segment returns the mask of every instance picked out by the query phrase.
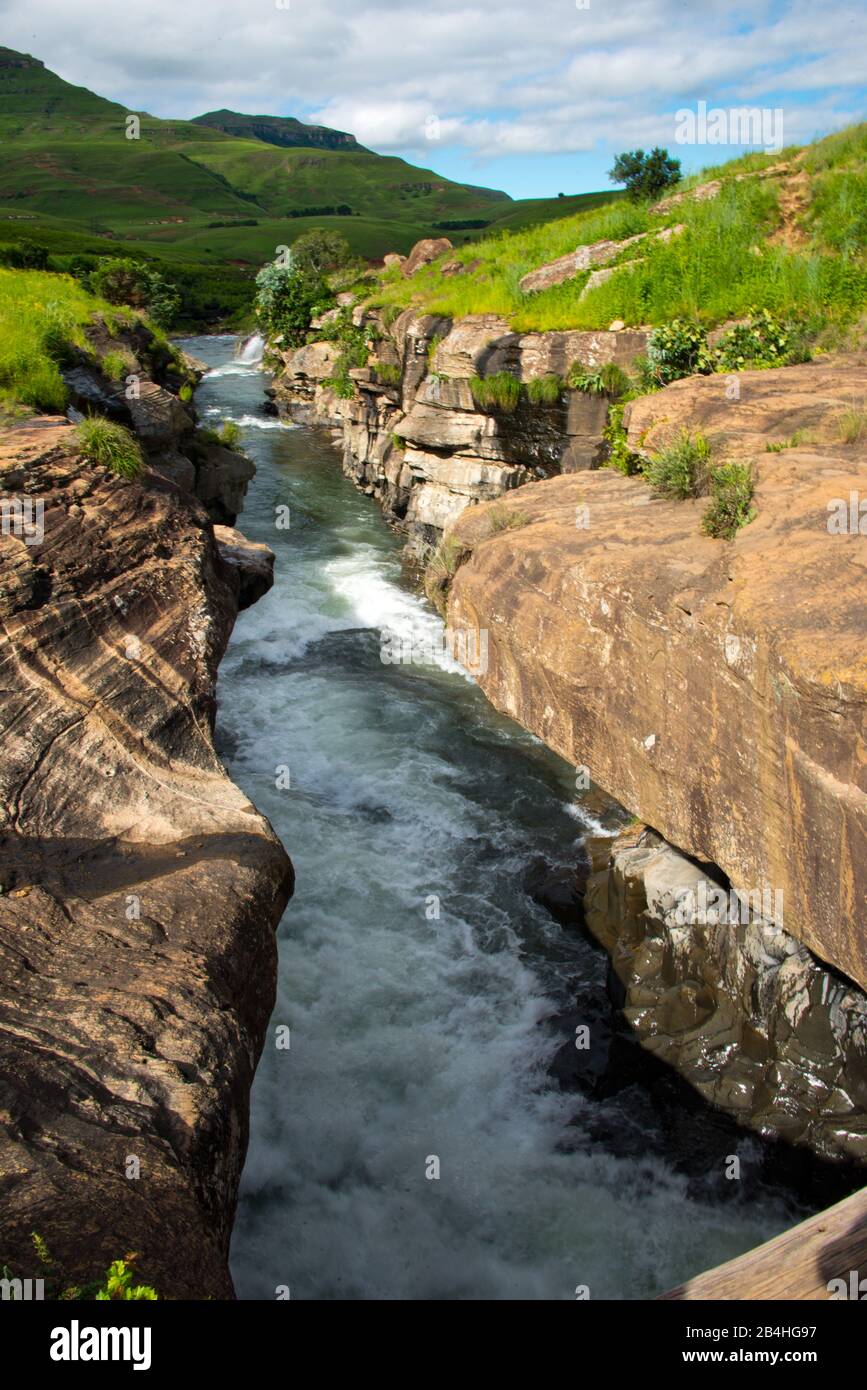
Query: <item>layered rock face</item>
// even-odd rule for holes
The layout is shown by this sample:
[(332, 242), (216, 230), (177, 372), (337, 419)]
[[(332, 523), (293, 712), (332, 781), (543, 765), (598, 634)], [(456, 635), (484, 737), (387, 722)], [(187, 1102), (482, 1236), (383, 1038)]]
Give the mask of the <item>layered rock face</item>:
[[(339, 352), (335, 344), (320, 342), (285, 355), (285, 370), (275, 385), (279, 404), (296, 420), (330, 423), (343, 450), (344, 469), (363, 490), (379, 499), (387, 515), (406, 530), (410, 548), (423, 557), (468, 505), (495, 498), (537, 477), (592, 468), (601, 457), (607, 400), (564, 388), (550, 404), (532, 404), (524, 395), (513, 410), (483, 409), (475, 400), (469, 381), (506, 372), (523, 384), (552, 373), (564, 377), (575, 362), (593, 369), (611, 361), (628, 368), (648, 342), (644, 332), (571, 332), (516, 335), (504, 320), (486, 314), (456, 321), (406, 311), (377, 343), (377, 363), (390, 369), (387, 385), (377, 374), (377, 364), (350, 372), (356, 388), (351, 399), (341, 399), (328, 384)], [(386, 333), (377, 319), (369, 320), (373, 332)]]
[[(720, 866), (739, 890), (769, 887), (783, 895), (786, 928), (821, 958), (867, 986), (867, 763), (864, 758), (867, 687), (863, 536), (829, 533), (834, 502), (867, 491), (867, 461), (862, 447), (842, 444), (839, 436), (822, 445), (755, 454), (757, 517), (728, 544), (701, 534), (702, 503), (655, 500), (642, 480), (605, 470), (536, 483), (500, 505), (521, 510), (521, 527), (493, 531), (484, 506), (462, 516), (450, 534), (466, 559), (453, 580), (449, 608), (451, 626), (487, 629), (491, 656), (481, 684), (493, 702), (574, 763), (589, 766), (595, 781), (678, 848)], [(827, 369), (809, 366), (742, 374), (740, 401), (725, 399), (725, 378), (692, 378), (633, 405), (630, 426), (645, 440), (702, 419), (704, 409), (726, 411), (725, 453), (736, 453), (741, 409), (745, 435), (754, 438), (760, 392), (775, 404), (763, 438), (774, 439), (781, 396), (795, 382), (812, 401), (811, 378), (829, 416), (840, 416), (867, 388), (865, 365), (853, 361)]]
[(30, 1232), (43, 1236), (67, 1283), (90, 1281), (130, 1250), (139, 1253), (138, 1273), (167, 1297), (231, 1297), (226, 1254), (247, 1136), (249, 1091), (275, 993), (275, 929), (291, 888), (291, 865), (270, 827), (226, 774), (212, 747), (216, 673), (243, 592), (240, 541), (230, 533), (225, 564), (203, 508), (154, 471), (129, 484), (79, 458), (66, 421), (35, 420), (7, 433), (0, 449), (0, 493), (44, 504), (44, 537), (32, 545), (14, 533), (0, 535), (0, 888), (0, 1131), (0, 1261), (19, 1274), (36, 1274)]
[(606, 947), (623, 988), (623, 1012), (644, 1046), (689, 1078), (702, 1095), (759, 1132), (806, 1145), (833, 1160), (867, 1161), (867, 995), (825, 968), (793, 936), (710, 879), (707, 868), (684, 857), (653, 832), (641, 827), (625, 831), (604, 855), (605, 863), (588, 881), (585, 903), (586, 924)]

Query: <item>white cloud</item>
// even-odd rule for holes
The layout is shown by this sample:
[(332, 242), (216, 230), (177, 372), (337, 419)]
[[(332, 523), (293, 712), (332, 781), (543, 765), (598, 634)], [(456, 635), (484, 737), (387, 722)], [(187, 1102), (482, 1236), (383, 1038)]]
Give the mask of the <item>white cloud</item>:
[(250, 112), (297, 114), (354, 132), (363, 143), (385, 152), (437, 150), (428, 137), (431, 116), (439, 119), (439, 146), (456, 145), (477, 156), (569, 152), (672, 140), (672, 111), (703, 98), (713, 105), (782, 104), (790, 129), (820, 131), (835, 112), (859, 112), (863, 98), (863, 53), (867, 47), (867, 10), (852, 0), (817, 9), (813, 0), (754, 0), (747, 5), (713, 0), (689, 8), (679, 0), (590, 0), (586, 10), (569, 0), (443, 0), (428, 6), (409, 0), (290, 0), (287, 9), (270, 0), (143, 0), (129, 9), (109, 0), (37, 0), (4, 0), (4, 43), (33, 52), (63, 76), (129, 105), (164, 115), (193, 115), (222, 105)]

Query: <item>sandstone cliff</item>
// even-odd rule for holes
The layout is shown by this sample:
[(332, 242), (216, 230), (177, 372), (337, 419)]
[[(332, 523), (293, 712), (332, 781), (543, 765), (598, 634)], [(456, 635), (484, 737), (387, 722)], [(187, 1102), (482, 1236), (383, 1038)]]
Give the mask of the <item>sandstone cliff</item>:
[[(499, 505), (521, 512), (519, 528), (492, 531), (484, 506), (465, 514), (450, 533), (468, 558), (455, 575), (448, 606), (451, 624), (487, 628), (491, 655), (482, 684), (492, 701), (574, 763), (587, 764), (598, 783), (681, 850), (719, 865), (739, 889), (768, 885), (783, 893), (787, 928), (819, 956), (867, 986), (867, 933), (864, 929), (867, 811), (864, 747), (867, 674), (863, 596), (865, 573), (862, 535), (828, 533), (829, 506), (867, 486), (864, 448), (829, 439), (820, 445), (756, 454), (758, 515), (730, 544), (701, 535), (701, 503), (655, 500), (643, 481), (605, 470), (536, 483)], [(741, 401), (726, 401), (722, 378), (692, 378), (633, 405), (631, 427), (643, 439), (725, 410), (726, 453), (737, 453), (740, 428), (753, 440), (760, 392), (773, 403), (774, 419), (760, 434), (768, 442), (799, 423), (796, 401), (829, 416), (843, 413), (854, 396), (863, 400), (867, 376), (862, 362), (741, 374)]]
[(245, 558), (242, 536), (223, 534), (228, 563), (221, 558), (210, 520), (200, 504), (154, 470), (130, 484), (78, 457), (64, 420), (36, 419), (7, 433), (0, 451), (0, 493), (44, 501), (44, 540), (31, 546), (14, 534), (0, 536), (0, 846), (0, 1129), (0, 1263), (33, 1274), (32, 1230), (44, 1237), (67, 1282), (90, 1280), (128, 1251), (138, 1251), (140, 1272), (165, 1297), (231, 1297), (226, 1258), (239, 1176), (246, 1147), (249, 1091), (275, 992), (275, 929), (291, 888), (291, 865), (269, 826), (227, 776), (212, 748), (216, 673), (239, 604), (268, 586), (266, 557)]
[(343, 454), (343, 468), (405, 531), (410, 549), (423, 558), (438, 543), (444, 530), (472, 503), (491, 499), (539, 477), (591, 468), (600, 460), (608, 401), (565, 387), (549, 402), (533, 404), (523, 392), (514, 409), (483, 408), (475, 399), (470, 381), (506, 372), (525, 386), (544, 376), (565, 376), (576, 363), (594, 369), (611, 362), (627, 368), (646, 346), (647, 334), (636, 331), (515, 334), (504, 320), (488, 315), (471, 316), (456, 322), (407, 310), (387, 328), (378, 315), (356, 312), (356, 322), (369, 330), (376, 355), (368, 367), (350, 371), (356, 389), (348, 400), (335, 391), (332, 378), (340, 346), (321, 341), (283, 355), (284, 368), (276, 382), (276, 398), (282, 409), (297, 420), (332, 425)]

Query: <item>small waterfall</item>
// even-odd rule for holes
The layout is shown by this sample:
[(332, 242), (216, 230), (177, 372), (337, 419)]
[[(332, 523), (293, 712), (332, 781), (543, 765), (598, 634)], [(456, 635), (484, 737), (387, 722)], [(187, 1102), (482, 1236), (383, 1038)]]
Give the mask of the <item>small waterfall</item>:
[(237, 354), (237, 360), (244, 365), (256, 365), (262, 361), (265, 344), (264, 338), (259, 333), (255, 333), (240, 344)]

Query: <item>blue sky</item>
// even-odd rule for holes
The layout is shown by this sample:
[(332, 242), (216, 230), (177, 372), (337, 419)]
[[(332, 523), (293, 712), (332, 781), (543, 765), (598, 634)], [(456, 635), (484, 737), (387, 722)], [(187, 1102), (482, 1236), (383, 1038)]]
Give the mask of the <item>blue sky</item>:
[(607, 170), (618, 150), (662, 144), (679, 157), (688, 173), (754, 146), (676, 144), (676, 111), (704, 102), (710, 107), (782, 108), (784, 143), (801, 143), (866, 116), (867, 6), (860, 0), (819, 5), (813, 0), (700, 0), (486, 0), (374, 0), (138, 0), (134, 6), (103, 0), (0, 0), (1, 43), (31, 52), (64, 77), (139, 110), (187, 117), (222, 106), (250, 113), (292, 114), (352, 131), (368, 147), (407, 158), (455, 179), (501, 188), (516, 197), (550, 196), (607, 187)]

